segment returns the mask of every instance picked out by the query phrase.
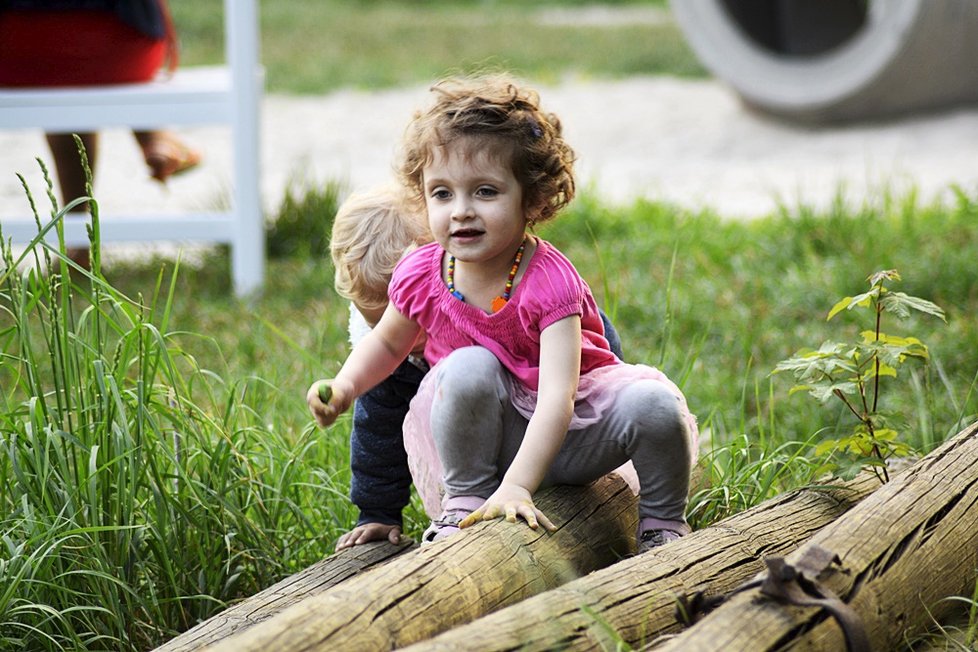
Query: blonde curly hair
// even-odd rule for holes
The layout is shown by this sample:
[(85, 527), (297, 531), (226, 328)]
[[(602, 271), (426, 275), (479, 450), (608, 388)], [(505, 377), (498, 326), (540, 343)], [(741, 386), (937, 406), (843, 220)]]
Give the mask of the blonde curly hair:
[(555, 115), (541, 110), (538, 92), (520, 86), (512, 77), (502, 74), (486, 74), (470, 77), (454, 77), (441, 80), (431, 88), (436, 100), (426, 111), (417, 112), (406, 130), (396, 171), (414, 199), (423, 205), (424, 195), (423, 169), (432, 162), (435, 150), (466, 137), (466, 146), (472, 148), (495, 147), (500, 155), (509, 156), (513, 171), (523, 190), (523, 206), (532, 224), (551, 220), (575, 195), (575, 182), (573, 172), (574, 152), (562, 137), (561, 123)]
[(432, 240), (425, 218), (397, 186), (385, 186), (368, 192), (351, 195), (340, 206), (333, 223), (330, 245), (330, 252), (334, 267), (334, 288), (339, 295), (353, 302), (359, 309), (383, 309), (388, 303), (388, 288), (395, 265), (406, 252), (418, 245)]

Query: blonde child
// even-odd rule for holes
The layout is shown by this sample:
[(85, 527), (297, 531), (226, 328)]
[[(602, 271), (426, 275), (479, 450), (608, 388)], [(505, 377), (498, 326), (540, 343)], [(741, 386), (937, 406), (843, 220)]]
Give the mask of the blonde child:
[[(359, 397), (354, 406), (351, 436), (351, 500), (360, 510), (355, 528), (338, 538), (337, 550), (377, 539), (399, 544), (402, 528), (402, 511), (410, 499), (411, 480), (401, 430), (409, 405), (427, 369), (422, 345), (379, 384)], [(337, 293), (350, 301), (350, 340), (354, 345), (377, 323), (387, 306), (387, 290), (394, 267), (408, 250), (432, 240), (424, 216), (408, 201), (399, 187), (392, 185), (352, 195), (343, 202), (335, 217), (331, 234), (330, 251), (334, 267), (334, 287)]]
[(328, 425), (360, 395), (384, 379), (426, 334), (425, 357), (434, 367), (423, 381), (404, 424), (405, 447), (415, 457), (415, 484), (426, 484), (423, 469), (442, 468), (443, 509), (425, 534), (425, 541), (438, 540), (480, 520), (521, 517), (532, 527), (556, 528), (533, 503), (532, 495), (541, 485), (587, 483), (631, 460), (640, 479), (640, 551), (676, 539), (689, 531), (684, 514), (696, 432), (682, 394), (662, 373), (648, 366), (625, 364), (611, 352), (592, 294), (571, 264), (552, 245), (527, 231), (552, 218), (574, 197), (573, 153), (562, 137), (558, 118), (541, 110), (536, 92), (522, 89), (506, 76), (448, 80), (434, 87), (436, 101), (429, 110), (416, 116), (408, 131), (400, 171), (407, 187), (423, 201), (434, 242), (411, 252), (396, 266), (389, 291), (390, 303), (375, 328), (358, 343), (331, 384), (332, 396), (327, 404), (318, 399), (318, 381), (306, 394), (309, 406), (320, 425)]

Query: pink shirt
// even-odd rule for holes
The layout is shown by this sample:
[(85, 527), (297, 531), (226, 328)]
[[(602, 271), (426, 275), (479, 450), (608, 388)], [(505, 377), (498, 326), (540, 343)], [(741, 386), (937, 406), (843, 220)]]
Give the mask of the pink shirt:
[(582, 375), (596, 368), (619, 364), (604, 336), (603, 324), (591, 291), (570, 262), (548, 242), (536, 238), (537, 246), (520, 282), (514, 290), (508, 303), (497, 313), (489, 314), (452, 296), (441, 275), (443, 250), (437, 243), (428, 244), (410, 253), (395, 268), (389, 290), (390, 300), (401, 313), (421, 326), (428, 335), (424, 358), (433, 366), (455, 349), (475, 345), (489, 349), (523, 385), (534, 392), (538, 390), (541, 332), (555, 322), (572, 315), (580, 315), (582, 324)]

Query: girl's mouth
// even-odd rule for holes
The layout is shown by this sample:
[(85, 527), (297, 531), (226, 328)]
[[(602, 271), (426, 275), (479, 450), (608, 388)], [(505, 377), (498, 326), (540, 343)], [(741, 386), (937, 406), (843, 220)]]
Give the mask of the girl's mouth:
[(483, 235), (483, 231), (471, 229), (461, 229), (451, 233), (450, 236), (453, 239), (460, 240), (471, 239)]

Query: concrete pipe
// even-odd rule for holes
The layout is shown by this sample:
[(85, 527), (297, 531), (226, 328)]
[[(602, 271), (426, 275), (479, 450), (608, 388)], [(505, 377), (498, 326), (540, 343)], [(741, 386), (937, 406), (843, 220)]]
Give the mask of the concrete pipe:
[(689, 43), (707, 68), (732, 87), (746, 103), (764, 112), (803, 122), (837, 122), (881, 117), (978, 101), (978, 0), (671, 0), (672, 9)]

